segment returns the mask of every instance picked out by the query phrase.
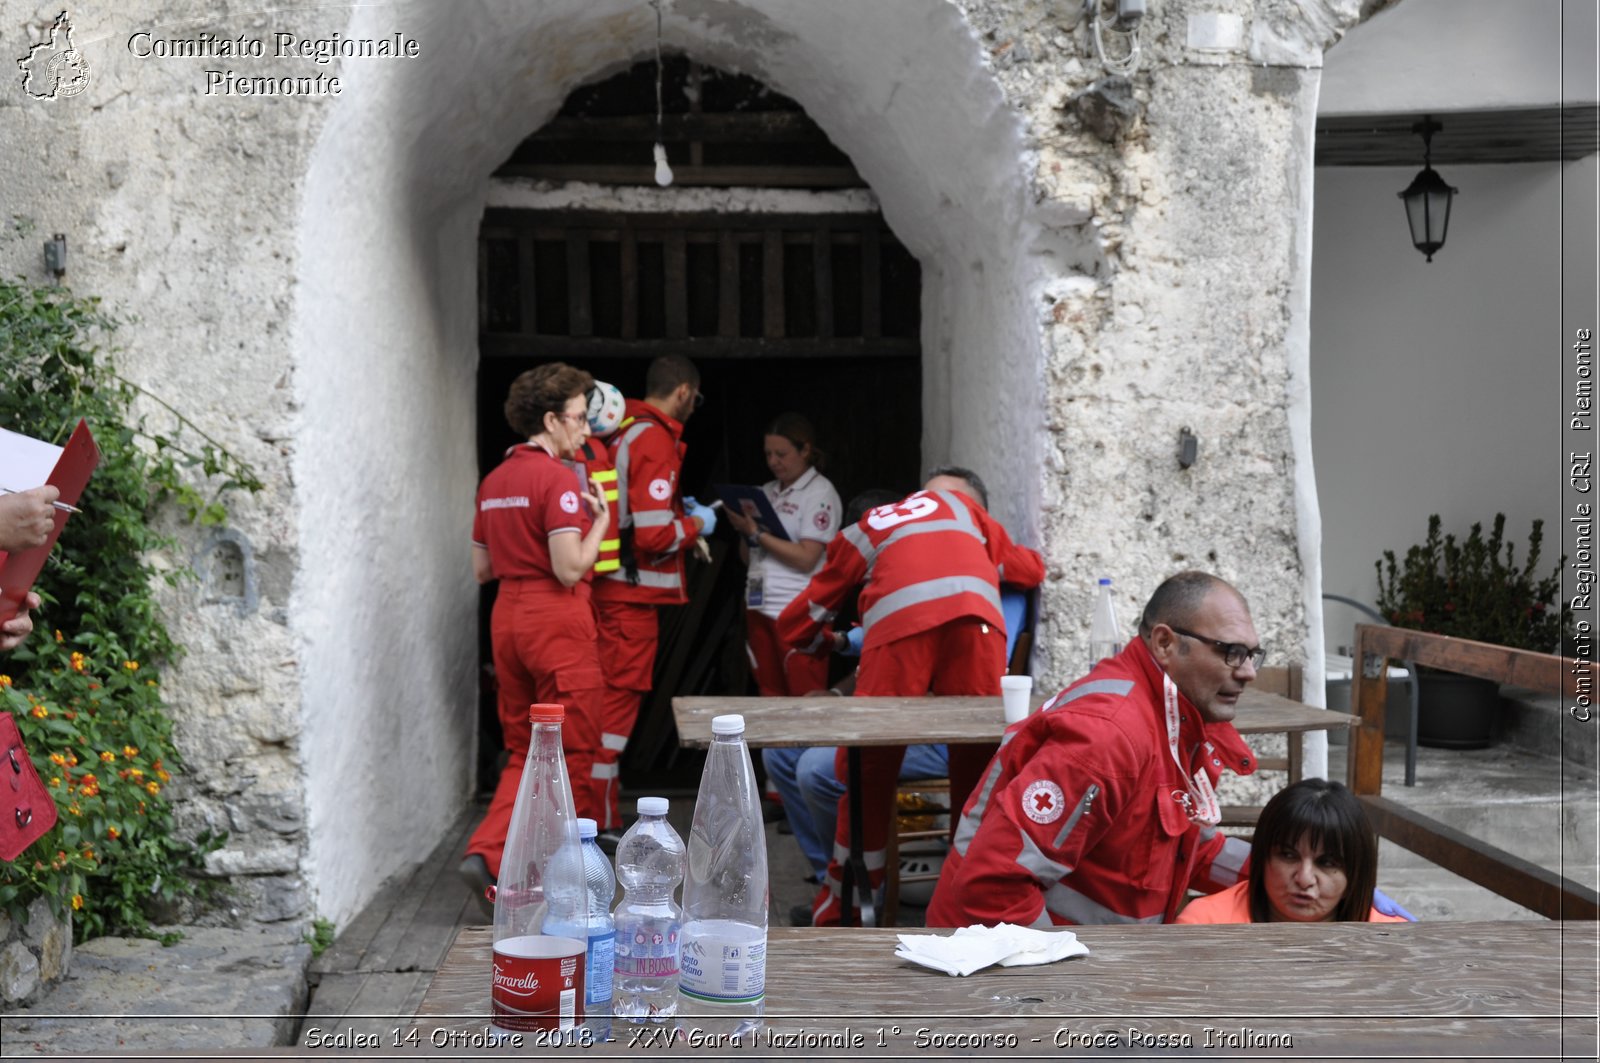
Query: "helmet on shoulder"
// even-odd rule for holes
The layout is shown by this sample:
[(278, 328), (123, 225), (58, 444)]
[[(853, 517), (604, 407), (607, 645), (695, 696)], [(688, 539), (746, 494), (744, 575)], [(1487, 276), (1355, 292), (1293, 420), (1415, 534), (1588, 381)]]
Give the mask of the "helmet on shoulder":
[(592, 435), (603, 438), (614, 432), (623, 420), (625, 409), (625, 400), (620, 390), (612, 384), (597, 380), (588, 393), (587, 417)]

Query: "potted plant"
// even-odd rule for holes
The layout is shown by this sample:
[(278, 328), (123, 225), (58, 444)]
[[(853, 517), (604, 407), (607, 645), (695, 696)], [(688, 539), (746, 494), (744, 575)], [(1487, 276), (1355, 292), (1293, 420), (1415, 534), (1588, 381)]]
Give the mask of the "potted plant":
[[(1505, 515), (1497, 513), (1487, 538), (1478, 522), (1472, 525), (1467, 538), (1459, 543), (1454, 535), (1440, 535), (1440, 516), (1430, 515), (1426, 540), (1408, 550), (1402, 562), (1389, 550), (1378, 564), (1378, 609), (1395, 626), (1545, 653), (1558, 653), (1570, 628), (1571, 611), (1559, 597), (1563, 555), (1544, 579), (1537, 576), (1542, 544), (1542, 521), (1534, 520), (1523, 565), (1516, 565), (1514, 544), (1504, 541)], [(1489, 744), (1498, 710), (1498, 686), (1488, 680), (1419, 668), (1418, 740), (1421, 744), (1451, 748), (1480, 748)]]

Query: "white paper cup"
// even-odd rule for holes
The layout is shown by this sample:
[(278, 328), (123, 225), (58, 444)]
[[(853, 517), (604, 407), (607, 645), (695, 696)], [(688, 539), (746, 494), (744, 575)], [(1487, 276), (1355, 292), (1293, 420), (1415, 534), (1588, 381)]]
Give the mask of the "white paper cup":
[(1008, 725), (1016, 723), (1026, 718), (1029, 714), (1033, 681), (1031, 676), (1012, 676), (1008, 675), (1001, 678), (1005, 720)]

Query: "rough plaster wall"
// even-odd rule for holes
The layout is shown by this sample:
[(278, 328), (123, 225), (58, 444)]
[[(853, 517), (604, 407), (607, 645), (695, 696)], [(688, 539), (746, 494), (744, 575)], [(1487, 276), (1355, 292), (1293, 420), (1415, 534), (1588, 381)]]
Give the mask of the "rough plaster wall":
[[(233, 909), (266, 921), (306, 916), (307, 897), (300, 871), (304, 829), (298, 711), (298, 667), (287, 608), (299, 552), (295, 531), (297, 501), (288, 469), (294, 451), (291, 370), (285, 327), (294, 290), (296, 195), (320, 108), (310, 100), (291, 107), (244, 99), (199, 100), (201, 60), (139, 60), (124, 45), (137, 28), (175, 26), (229, 33), (266, 31), (267, 16), (257, 12), (226, 19), (207, 3), (73, 3), (74, 42), (88, 61), (92, 83), (79, 97), (49, 101), (28, 100), (9, 75), (0, 94), (0, 179), (5, 213), (36, 228), (0, 241), (0, 269), (42, 281), (39, 241), (52, 230), (68, 234), (69, 285), (139, 319), (117, 333), (122, 373), (172, 404), (255, 469), (268, 486), (259, 496), (231, 498), (230, 531), (246, 546), (253, 597), (221, 599), (213, 586), (192, 582), (161, 594), (169, 627), (189, 653), (169, 672), (166, 687), (188, 772), (172, 790), (184, 830), (227, 829), (230, 842), (207, 862), (212, 871), (236, 875)], [(0, 4), (0, 56), (8, 64), (44, 34), (59, 7), (3, 0)], [(331, 24), (325, 13), (291, 4), (274, 11), (272, 26), (312, 33)], [(209, 570), (211, 534), (175, 527), (181, 545), (176, 561)], [(172, 427), (164, 411), (145, 403), (153, 428)], [(290, 72), (268, 58), (260, 72)]]

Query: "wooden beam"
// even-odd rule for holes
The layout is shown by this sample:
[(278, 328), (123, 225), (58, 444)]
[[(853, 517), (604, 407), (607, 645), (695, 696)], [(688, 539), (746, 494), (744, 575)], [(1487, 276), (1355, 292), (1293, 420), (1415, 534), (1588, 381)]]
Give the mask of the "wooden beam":
[(1567, 670), (1561, 657), (1390, 626), (1357, 625), (1358, 644), (1364, 632), (1369, 632), (1366, 651), (1397, 660), (1410, 660), (1420, 665), (1534, 689), (1547, 694), (1576, 695), (1576, 677)]
[(589, 251), (587, 233), (580, 231), (571, 231), (566, 234), (568, 285), (569, 335), (579, 337), (592, 335), (592, 304), (590, 292), (590, 274)]
[(825, 339), (832, 337), (834, 330), (832, 264), (832, 244), (831, 233), (826, 227), (813, 230), (812, 236), (816, 317), (816, 336)]
[(737, 338), (740, 330), (740, 278), (739, 247), (731, 231), (724, 229), (718, 234), (718, 336), (725, 338)]
[(535, 242), (531, 234), (524, 234), (517, 240), (518, 254), (518, 274), (517, 278), (520, 301), (520, 330), (524, 333), (538, 333), (537, 308), (537, 274), (535, 262)]
[(623, 339), (631, 340), (637, 337), (639, 302), (639, 283), (637, 241), (635, 232), (629, 228), (622, 233), (619, 251), (621, 290), (621, 311), (620, 334)]
[[(700, 141), (706, 143), (747, 143), (758, 140), (770, 143), (831, 143), (825, 133), (802, 111), (767, 111), (709, 114), (664, 114), (661, 125), (661, 137), (668, 142)], [(570, 141), (641, 142), (647, 147), (657, 138), (657, 124), (654, 114), (599, 117), (559, 117), (546, 124), (524, 142), (543, 143)]]
[(921, 345), (916, 338), (881, 338), (839, 337), (829, 340), (803, 338), (771, 340), (753, 337), (692, 337), (685, 340), (651, 339), (622, 340), (616, 337), (579, 337), (482, 333), (479, 340), (480, 354), (485, 358), (560, 360), (623, 358), (649, 358), (660, 354), (681, 353), (693, 358), (747, 359), (770, 358), (919, 358)]
[(881, 308), (881, 273), (880, 230), (874, 228), (864, 231), (861, 254), (862, 305), (861, 311), (863, 338), (874, 339), (882, 335)]
[(668, 231), (663, 247), (665, 331), (667, 338), (681, 340), (688, 337), (687, 247), (683, 231)]
[(1349, 786), (1357, 795), (1379, 795), (1382, 788), (1382, 766), (1387, 696), (1387, 660), (1374, 653), (1373, 633), (1390, 629), (1358, 624), (1356, 631), (1355, 665), (1352, 687), (1352, 711), (1359, 721), (1351, 733), (1347, 772)]
[(781, 231), (769, 228), (763, 236), (763, 284), (762, 305), (764, 338), (771, 340), (781, 339), (785, 336), (784, 273), (783, 243)]
[[(845, 188), (866, 187), (866, 183), (853, 168), (820, 166), (700, 166), (684, 165), (673, 168), (674, 186), (820, 188)], [(512, 164), (501, 167), (494, 175), (498, 177), (523, 177), (552, 182), (582, 181), (610, 185), (633, 185), (655, 188), (654, 165)]]
[(749, 242), (772, 228), (795, 232), (795, 239), (808, 240), (810, 230), (823, 226), (833, 232), (834, 243), (851, 242), (864, 232), (874, 232), (879, 239), (895, 240), (884, 228), (882, 217), (874, 209), (857, 212), (791, 213), (718, 213), (706, 211), (633, 213), (590, 210), (540, 210), (496, 207), (485, 210), (482, 238), (512, 239), (529, 230), (536, 231), (541, 239), (561, 240), (569, 229), (649, 232), (674, 230), (711, 233), (732, 232)]
[(1365, 795), (1359, 797), (1378, 834), (1438, 865), (1550, 919), (1593, 920), (1600, 918), (1600, 895), (1596, 891), (1486, 843), (1381, 796)]

